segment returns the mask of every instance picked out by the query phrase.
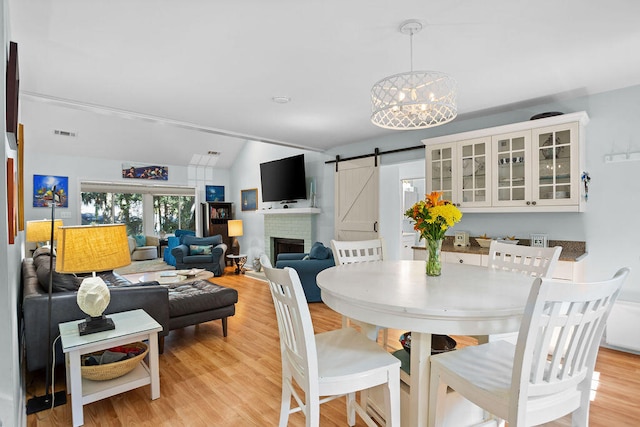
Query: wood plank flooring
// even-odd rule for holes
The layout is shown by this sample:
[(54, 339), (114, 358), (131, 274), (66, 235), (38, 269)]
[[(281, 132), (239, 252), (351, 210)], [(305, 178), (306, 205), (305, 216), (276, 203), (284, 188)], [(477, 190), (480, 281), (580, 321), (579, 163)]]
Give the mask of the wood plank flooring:
[[(222, 329), (220, 320), (172, 331), (165, 340), (165, 351), (160, 357), (161, 397), (151, 402), (148, 386), (84, 406), (85, 426), (274, 426), (278, 425), (281, 387), (280, 371), (281, 367), (277, 324), (269, 291), (265, 283), (244, 275), (234, 275), (230, 266), (223, 277), (212, 279), (215, 283), (237, 289), (239, 293), (239, 302), (236, 306), (236, 315), (229, 319), (229, 333), (227, 338), (222, 338)], [(599, 373), (595, 397), (591, 405), (590, 427), (634, 426), (640, 423), (640, 356), (601, 348), (596, 368)], [(71, 406), (69, 398), (66, 405), (27, 416), (27, 427), (72, 426)], [(310, 307), (316, 332), (340, 328), (341, 317), (321, 303), (312, 303)], [(321, 406), (321, 426), (347, 426), (344, 401), (340, 399)], [(43, 394), (44, 384), (43, 373), (27, 375), (27, 398)], [(388, 343), (400, 349), (398, 337), (403, 331), (390, 330)], [(304, 417), (299, 413), (290, 416), (289, 426), (304, 426)], [(57, 375), (56, 390), (64, 389), (64, 373)], [(560, 426), (571, 425), (566, 419), (548, 425)], [(460, 345), (469, 344), (464, 337), (456, 337)], [(358, 418), (356, 426), (364, 426), (363, 421)]]

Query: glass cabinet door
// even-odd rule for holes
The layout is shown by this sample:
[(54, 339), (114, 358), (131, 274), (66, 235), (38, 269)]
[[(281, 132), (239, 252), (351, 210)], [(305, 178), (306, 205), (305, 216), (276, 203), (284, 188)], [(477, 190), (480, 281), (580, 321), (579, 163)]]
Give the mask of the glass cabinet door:
[(447, 145), (429, 146), (426, 147), (426, 165), (427, 187), (427, 193), (438, 191), (443, 193), (442, 199), (449, 200), (453, 203), (457, 202), (454, 198), (454, 179), (453, 170), (455, 154), (455, 144), (445, 144)]
[(460, 206), (464, 207), (481, 206), (488, 206), (491, 204), (490, 185), (490, 174), (488, 179), (487, 174), (492, 170), (487, 168), (490, 157), (490, 152), (491, 142), (490, 138), (481, 138), (473, 140), (461, 141), (458, 145), (458, 170), (459, 194)]
[(536, 187), (534, 197), (538, 199), (539, 203), (549, 205), (562, 204), (579, 199), (578, 188), (575, 184), (578, 180), (579, 171), (575, 170), (577, 166), (577, 147), (575, 141), (577, 141), (578, 123), (572, 123), (558, 126), (543, 128), (533, 130), (534, 152), (534, 179)]
[(530, 172), (528, 166), (530, 151), (530, 132), (521, 132), (492, 137), (493, 147), (492, 166), (495, 170), (494, 177), (493, 200), (494, 205), (511, 206), (524, 206), (531, 203)]

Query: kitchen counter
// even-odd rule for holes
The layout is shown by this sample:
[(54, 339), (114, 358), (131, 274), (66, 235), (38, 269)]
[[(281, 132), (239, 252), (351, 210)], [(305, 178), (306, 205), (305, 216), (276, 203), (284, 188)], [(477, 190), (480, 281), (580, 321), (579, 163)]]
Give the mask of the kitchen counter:
[[(558, 246), (562, 246), (562, 251), (559, 258), (560, 261), (578, 262), (587, 256), (586, 247), (586, 242), (553, 240), (549, 240), (548, 247)], [(458, 247), (453, 245), (453, 236), (446, 236), (442, 246), (442, 251), (451, 252), (488, 255), (490, 248), (484, 248), (479, 246), (473, 237), (469, 237), (470, 247)], [(530, 239), (519, 239), (519, 245), (529, 246)], [(413, 246), (412, 249), (425, 250), (424, 241), (421, 241), (422, 245), (418, 246)]]

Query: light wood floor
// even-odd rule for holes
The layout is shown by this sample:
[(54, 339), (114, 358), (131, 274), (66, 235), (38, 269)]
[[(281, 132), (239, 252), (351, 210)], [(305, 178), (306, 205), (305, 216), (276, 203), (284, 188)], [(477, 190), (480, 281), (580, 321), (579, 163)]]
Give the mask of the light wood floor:
[[(276, 319), (270, 295), (265, 283), (243, 275), (235, 276), (229, 266), (224, 277), (212, 279), (218, 284), (235, 288), (239, 293), (239, 302), (236, 306), (236, 315), (229, 319), (229, 333), (227, 338), (222, 337), (221, 322), (217, 321), (173, 331), (165, 340), (165, 352), (160, 357), (161, 397), (151, 402), (148, 386), (84, 406), (85, 426), (274, 426), (278, 424), (281, 386), (279, 345)], [(591, 408), (590, 427), (637, 426), (640, 419), (640, 356), (601, 348), (596, 369), (600, 374)], [(68, 404), (28, 416), (27, 426), (72, 426), (70, 398)], [(320, 332), (340, 327), (340, 316), (320, 303), (310, 304), (315, 330)], [(346, 426), (344, 399), (340, 399), (321, 406), (321, 426)], [(44, 393), (44, 374), (27, 375), (27, 398)], [(289, 426), (304, 426), (304, 417), (299, 413), (290, 416)], [(388, 334), (390, 344), (399, 348), (398, 336), (404, 331), (392, 331)], [(64, 389), (64, 376), (61, 372), (56, 383), (56, 390)], [(549, 425), (558, 426), (571, 425), (564, 420)], [(462, 346), (466, 343), (465, 338), (456, 337)], [(359, 418), (356, 426), (365, 426)]]

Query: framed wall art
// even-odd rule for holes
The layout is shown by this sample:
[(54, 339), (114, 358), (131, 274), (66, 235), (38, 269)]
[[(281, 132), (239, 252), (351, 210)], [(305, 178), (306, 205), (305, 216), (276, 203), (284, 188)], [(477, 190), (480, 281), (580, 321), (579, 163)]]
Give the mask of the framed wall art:
[(7, 158), (6, 178), (7, 192), (7, 211), (8, 215), (7, 219), (8, 227), (8, 244), (14, 244), (17, 231), (16, 228), (16, 204), (15, 183), (14, 158)]
[[(45, 175), (34, 175), (33, 184), (33, 207), (49, 207), (54, 199), (56, 203), (56, 207), (68, 208), (68, 177)], [(55, 185), (55, 195), (53, 191)]]
[(206, 185), (206, 202), (223, 202), (225, 198), (224, 186)]
[(253, 211), (257, 210), (258, 204), (257, 192), (257, 188), (251, 189), (241, 190), (241, 211)]
[(125, 178), (144, 179), (153, 180), (168, 180), (168, 166), (142, 165), (126, 163), (122, 163), (122, 177)]

